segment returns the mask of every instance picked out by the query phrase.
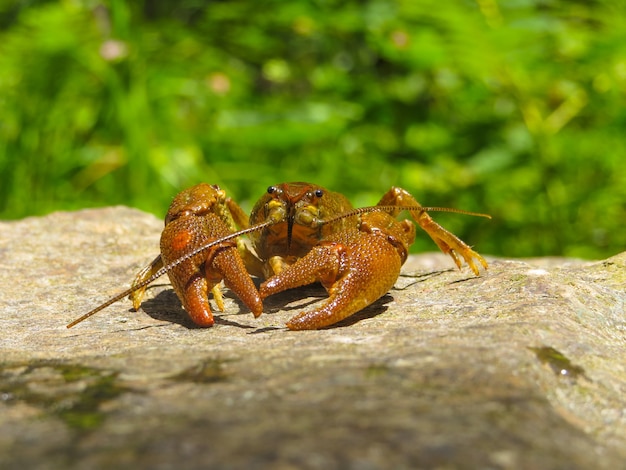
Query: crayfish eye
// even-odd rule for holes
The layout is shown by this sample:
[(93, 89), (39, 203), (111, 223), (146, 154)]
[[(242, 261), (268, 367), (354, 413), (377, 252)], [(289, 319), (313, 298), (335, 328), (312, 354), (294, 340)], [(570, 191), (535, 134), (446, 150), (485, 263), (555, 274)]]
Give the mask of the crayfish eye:
[(323, 195), (324, 194), (322, 190), (320, 189), (315, 190), (315, 193), (314, 193), (317, 198), (321, 198)]
[(277, 191), (277, 188), (274, 186), (269, 186), (267, 189), (267, 193), (270, 194), (272, 194)]

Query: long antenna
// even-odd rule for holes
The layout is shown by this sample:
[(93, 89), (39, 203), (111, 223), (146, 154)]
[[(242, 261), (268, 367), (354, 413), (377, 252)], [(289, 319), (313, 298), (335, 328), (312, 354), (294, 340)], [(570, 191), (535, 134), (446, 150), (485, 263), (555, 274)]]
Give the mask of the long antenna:
[(457, 213), (465, 215), (481, 217), (491, 219), (491, 216), (488, 214), (473, 212), (460, 209), (441, 207), (408, 206), (387, 205), (382, 205), (378, 206), (370, 206), (354, 209), (347, 212), (320, 222), (321, 225), (335, 222), (342, 219), (365, 213), (377, 211), (383, 211), (387, 212), (402, 211), (435, 212), (446, 212)]
[(72, 327), (127, 296), (139, 289), (146, 286), (184, 262), (211, 248), (229, 241), (242, 235), (262, 229), (273, 224), (275, 221), (268, 221), (233, 233), (204, 245), (197, 248), (179, 258), (168, 265), (163, 267), (156, 272), (149, 278), (116, 295), (97, 307), (66, 325), (68, 329)]

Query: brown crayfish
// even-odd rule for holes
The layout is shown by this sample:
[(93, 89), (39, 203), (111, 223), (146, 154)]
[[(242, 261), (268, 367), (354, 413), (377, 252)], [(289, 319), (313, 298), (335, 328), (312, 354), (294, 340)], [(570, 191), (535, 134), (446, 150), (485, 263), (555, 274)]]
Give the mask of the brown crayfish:
[[(146, 285), (167, 272), (174, 289), (192, 320), (203, 328), (214, 324), (207, 293), (212, 292), (214, 300), (220, 310), (224, 309), (220, 287), (222, 280), (257, 317), (263, 312), (262, 299), (282, 291), (320, 281), (330, 296), (318, 308), (300, 313), (287, 322), (287, 327), (292, 330), (315, 329), (333, 324), (363, 309), (387, 293), (395, 283), (415, 237), (415, 225), (408, 220), (397, 220), (396, 216), (405, 209), (445, 254), (449, 254), (460, 269), (463, 259), (477, 276), (480, 272), (475, 260), (486, 269), (488, 265), (484, 259), (461, 240), (438, 224), (428, 215), (427, 211), (444, 210), (488, 217), (484, 215), (452, 209), (423, 207), (404, 189), (393, 187), (384, 195), (376, 206), (354, 209), (344, 196), (311, 183), (284, 183), (270, 187), (255, 205), (248, 220), (243, 210), (216, 185), (200, 184), (183, 191), (175, 197), (167, 213), (161, 239), (160, 255), (138, 273), (130, 289), (118, 295), (69, 324), (69, 328), (129, 294), (135, 309), (139, 309)], [(266, 279), (257, 291), (250, 274)], [(248, 235), (252, 249), (241, 239), (240, 235)]]

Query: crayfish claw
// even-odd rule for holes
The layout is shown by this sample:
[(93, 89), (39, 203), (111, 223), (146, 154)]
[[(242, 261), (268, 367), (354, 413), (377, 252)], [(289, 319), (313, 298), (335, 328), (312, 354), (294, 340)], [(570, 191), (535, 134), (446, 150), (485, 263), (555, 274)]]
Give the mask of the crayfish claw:
[(330, 236), (325, 242), (316, 246), (307, 254), (261, 285), (260, 291), (262, 298), (281, 291), (318, 281), (327, 289), (329, 296), (318, 308), (301, 313), (287, 321), (287, 327), (292, 330), (316, 329), (331, 325), (344, 319), (370, 305), (388, 292), (397, 280), (403, 260), (404, 249), (390, 243), (389, 233), (380, 231), (365, 232), (357, 230), (346, 230)]

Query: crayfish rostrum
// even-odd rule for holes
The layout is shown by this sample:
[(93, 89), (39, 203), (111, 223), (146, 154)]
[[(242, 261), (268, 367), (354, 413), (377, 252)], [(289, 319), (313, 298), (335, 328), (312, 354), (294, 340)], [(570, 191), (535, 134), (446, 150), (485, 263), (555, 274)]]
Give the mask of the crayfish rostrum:
[[(161, 240), (161, 254), (137, 274), (131, 288), (69, 324), (68, 328), (130, 293), (135, 309), (139, 308), (145, 287), (167, 271), (175, 291), (192, 320), (200, 326), (212, 326), (213, 320), (207, 295), (210, 290), (219, 309), (224, 310), (219, 286), (221, 279), (258, 318), (262, 311), (262, 299), (288, 289), (319, 282), (327, 289), (329, 296), (318, 308), (298, 314), (287, 322), (287, 327), (292, 330), (315, 329), (333, 324), (363, 309), (387, 293), (395, 283), (415, 237), (415, 226), (410, 220), (397, 220), (397, 215), (405, 209), (443, 252), (450, 255), (460, 269), (463, 259), (477, 276), (480, 272), (475, 260), (486, 269), (488, 262), (460, 239), (439, 225), (428, 215), (429, 211), (443, 209), (423, 207), (404, 189), (393, 187), (384, 195), (376, 206), (354, 209), (344, 196), (313, 184), (297, 182), (270, 186), (254, 207), (248, 220), (242, 209), (216, 185), (201, 184), (183, 191), (176, 196), (167, 214)], [(258, 291), (252, 282), (250, 275), (265, 278)], [(248, 247), (239, 237), (248, 234), (252, 247)]]

